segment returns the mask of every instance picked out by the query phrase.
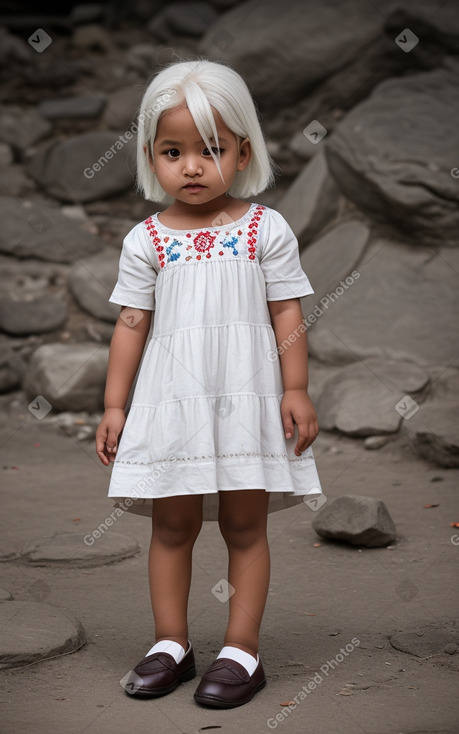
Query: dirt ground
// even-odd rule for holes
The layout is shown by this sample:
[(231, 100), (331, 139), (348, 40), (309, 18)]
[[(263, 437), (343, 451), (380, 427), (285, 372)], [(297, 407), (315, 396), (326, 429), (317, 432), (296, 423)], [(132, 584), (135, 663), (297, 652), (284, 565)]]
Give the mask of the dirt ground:
[[(365, 549), (339, 543), (319, 541), (311, 525), (315, 513), (304, 504), (269, 515), (271, 583), (260, 639), (260, 653), (268, 683), (249, 704), (225, 711), (200, 707), (192, 697), (202, 674), (222, 647), (228, 609), (210, 592), (215, 582), (226, 576), (227, 552), (216, 523), (205, 522), (195, 547), (192, 586), (189, 605), (190, 636), (196, 653), (197, 677), (160, 699), (138, 700), (127, 697), (119, 682), (155, 642), (148, 587), (147, 561), (150, 527), (149, 519), (125, 513), (112, 529), (138, 540), (142, 551), (128, 560), (93, 568), (35, 567), (11, 559), (0, 564), (0, 585), (13, 593), (15, 600), (42, 601), (74, 613), (85, 627), (87, 643), (76, 652), (2, 673), (1, 731), (10, 734), (115, 734), (130, 731), (164, 734), (193, 734), (204, 731), (261, 734), (265, 732), (331, 734), (457, 734), (459, 730), (458, 677), (459, 655), (440, 652), (426, 659), (395, 650), (388, 637), (401, 631), (451, 627), (458, 615), (457, 564), (459, 552), (450, 523), (459, 520), (457, 495), (458, 471), (441, 469), (414, 456), (401, 437), (376, 451), (365, 450), (363, 442), (321, 432), (314, 448), (324, 492), (329, 500), (347, 493), (383, 498), (397, 526), (398, 542), (391, 548)], [(80, 442), (18, 410), (3, 413), (0, 435), (3, 478), (0, 551), (3, 556), (18, 552), (30, 538), (48, 537), (57, 531), (91, 533), (114, 508), (107, 496), (109, 472), (95, 456), (93, 441)], [(316, 684), (301, 700), (297, 694), (315, 678)], [(298, 705), (285, 707), (296, 696)]]

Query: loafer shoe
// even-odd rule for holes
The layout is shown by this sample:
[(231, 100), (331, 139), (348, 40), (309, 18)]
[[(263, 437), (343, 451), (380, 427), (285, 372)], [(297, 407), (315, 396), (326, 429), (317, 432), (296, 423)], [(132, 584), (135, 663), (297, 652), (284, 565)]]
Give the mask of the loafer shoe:
[(196, 675), (195, 660), (193, 648), (190, 643), (188, 649), (181, 661), (177, 663), (172, 655), (166, 652), (158, 652), (148, 655), (137, 664), (121, 681), (125, 691), (129, 696), (146, 697), (158, 697), (166, 695), (175, 690), (180, 683), (193, 679)]
[(244, 704), (251, 700), (255, 693), (266, 685), (266, 680), (262, 664), (260, 659), (257, 667), (251, 676), (241, 664), (231, 659), (222, 657), (216, 659), (204, 674), (194, 694), (194, 698), (198, 703), (217, 708), (230, 708)]

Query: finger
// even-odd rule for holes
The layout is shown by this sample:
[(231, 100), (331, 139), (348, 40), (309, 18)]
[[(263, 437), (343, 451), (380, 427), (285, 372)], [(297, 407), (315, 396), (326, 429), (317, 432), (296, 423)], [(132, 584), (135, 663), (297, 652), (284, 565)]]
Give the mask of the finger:
[(110, 429), (108, 433), (107, 439), (106, 441), (107, 451), (114, 454), (117, 450), (117, 440), (118, 436), (117, 432), (112, 429)]

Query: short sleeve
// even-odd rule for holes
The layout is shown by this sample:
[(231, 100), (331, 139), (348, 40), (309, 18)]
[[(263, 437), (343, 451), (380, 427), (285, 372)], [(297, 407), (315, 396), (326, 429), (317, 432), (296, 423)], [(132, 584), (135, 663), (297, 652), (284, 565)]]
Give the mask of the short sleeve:
[(119, 305), (155, 311), (155, 300), (154, 295), (159, 266), (155, 260), (154, 249), (150, 241), (143, 222), (134, 227), (124, 238), (119, 263), (118, 279), (114, 289), (108, 300)]
[(314, 293), (308, 278), (301, 266), (298, 242), (292, 230), (282, 215), (273, 209), (266, 208), (262, 221), (260, 236), (261, 241), (259, 261), (266, 283), (266, 295), (267, 301), (285, 300), (292, 298), (300, 297)]

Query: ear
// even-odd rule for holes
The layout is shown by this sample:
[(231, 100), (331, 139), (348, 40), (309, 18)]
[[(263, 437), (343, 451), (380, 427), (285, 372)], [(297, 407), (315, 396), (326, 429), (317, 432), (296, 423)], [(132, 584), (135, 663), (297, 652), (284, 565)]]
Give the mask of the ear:
[(147, 159), (150, 170), (155, 174), (155, 170), (153, 160), (151, 154), (150, 147), (145, 144), (144, 143), (143, 150), (145, 155)]
[(252, 154), (251, 144), (249, 138), (245, 138), (240, 142), (239, 149), (238, 159), (237, 163), (236, 170), (241, 171), (245, 169), (248, 164)]

